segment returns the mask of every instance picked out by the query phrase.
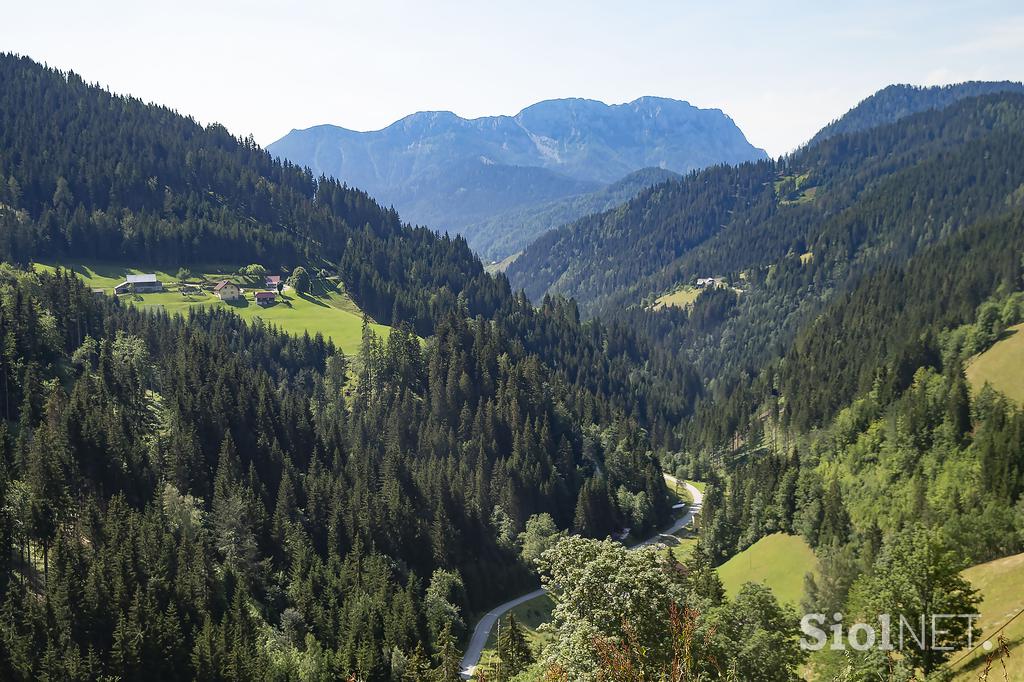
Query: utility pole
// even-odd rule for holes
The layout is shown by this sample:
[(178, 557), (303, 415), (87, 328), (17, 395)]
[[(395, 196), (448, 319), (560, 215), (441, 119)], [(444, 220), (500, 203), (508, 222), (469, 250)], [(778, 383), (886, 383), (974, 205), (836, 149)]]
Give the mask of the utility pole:
[(501, 618), (499, 615), (498, 621), (498, 625), (496, 639), (496, 649), (498, 662), (497, 665), (496, 678), (497, 682), (502, 682), (503, 678), (501, 674), (502, 654), (500, 646), (501, 626)]

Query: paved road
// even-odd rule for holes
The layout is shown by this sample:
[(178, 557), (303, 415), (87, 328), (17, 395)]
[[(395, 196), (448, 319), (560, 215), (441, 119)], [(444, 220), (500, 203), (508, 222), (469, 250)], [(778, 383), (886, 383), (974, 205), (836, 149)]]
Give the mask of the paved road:
[[(468, 679), (472, 676), (479, 661), (483, 650), (492, 629), (500, 618), (508, 611), (525, 602), (541, 596), (546, 592), (543, 587), (497, 606), (482, 617), (476, 625), (461, 664), (461, 674), (464, 679)], [(686, 513), (667, 528), (631, 548), (647, 546), (662, 541), (664, 535), (672, 535), (691, 523), (702, 507), (703, 495), (697, 488), (689, 483), (681, 481), (665, 473), (666, 480), (673, 485), (681, 483), (687, 490), (695, 502), (688, 507)]]

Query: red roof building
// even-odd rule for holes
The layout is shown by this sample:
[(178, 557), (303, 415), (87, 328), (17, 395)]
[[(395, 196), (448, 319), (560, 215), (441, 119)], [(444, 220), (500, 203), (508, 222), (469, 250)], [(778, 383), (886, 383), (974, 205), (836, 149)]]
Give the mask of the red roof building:
[(264, 306), (269, 305), (275, 301), (276, 297), (276, 292), (272, 291), (257, 291), (254, 295), (257, 303)]

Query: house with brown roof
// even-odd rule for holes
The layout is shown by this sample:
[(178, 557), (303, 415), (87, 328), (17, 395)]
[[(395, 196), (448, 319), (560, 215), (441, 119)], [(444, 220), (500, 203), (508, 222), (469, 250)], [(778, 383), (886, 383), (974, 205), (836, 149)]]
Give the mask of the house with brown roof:
[(223, 280), (214, 286), (214, 292), (221, 300), (228, 301), (238, 300), (241, 295), (241, 291), (237, 285), (227, 280)]

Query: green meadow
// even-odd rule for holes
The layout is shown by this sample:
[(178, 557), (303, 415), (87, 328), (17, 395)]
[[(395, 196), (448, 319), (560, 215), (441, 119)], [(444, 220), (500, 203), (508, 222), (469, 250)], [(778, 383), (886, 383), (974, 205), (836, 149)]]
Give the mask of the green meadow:
[(1004, 637), (1010, 654), (1008, 658), (993, 662), (989, 680), (1024, 680), (1024, 614), (1018, 616), (1024, 609), (1024, 552), (968, 568), (961, 573), (976, 589), (980, 590), (983, 600), (979, 608), (980, 617), (978, 624), (982, 630), (982, 639), (973, 643), (980, 646), (969, 654), (959, 653), (951, 657), (957, 680), (977, 680), (985, 667), (987, 652), (983, 647), (985, 640), (995, 644), (999, 635)]
[[(550, 595), (544, 594), (517, 606), (511, 611), (522, 626), (532, 651), (537, 655), (550, 635), (537, 631), (540, 625), (550, 620), (554, 604)], [(497, 626), (492, 630), (482, 653), (478, 670), (484, 670), (490, 680), (490, 673), (498, 662), (496, 649), (497, 637)], [(503, 616), (501, 620), (504, 621), (507, 616)]]
[(966, 367), (966, 375), (971, 386), (977, 391), (987, 382), (994, 388), (1020, 404), (1024, 404), (1024, 324), (1019, 324), (1007, 329), (1000, 340), (987, 350), (972, 359)]
[[(200, 306), (226, 307), (248, 321), (260, 320), (290, 334), (298, 335), (319, 333), (331, 340), (347, 354), (355, 354), (361, 345), (363, 316), (359, 308), (337, 283), (331, 280), (314, 280), (310, 293), (300, 294), (289, 288), (271, 306), (263, 307), (255, 303), (252, 285), (232, 269), (214, 266), (196, 267), (188, 282), (192, 284), (207, 283), (227, 279), (236, 283), (244, 289), (243, 298), (236, 301), (223, 301), (206, 289), (184, 295), (180, 290), (175, 273), (127, 268), (121, 265), (77, 263), (63, 266), (73, 271), (89, 288), (102, 289), (112, 296), (114, 286), (124, 281), (126, 275), (153, 271), (163, 283), (166, 291), (158, 293), (120, 295), (121, 299), (145, 309), (162, 309), (172, 313), (186, 313), (189, 308)], [(370, 326), (377, 335), (386, 338), (390, 327), (371, 322)], [(58, 264), (36, 264), (38, 270), (52, 271)]]
[(681, 308), (687, 308), (693, 304), (701, 291), (695, 287), (686, 285), (672, 292), (661, 296), (656, 299), (654, 306), (656, 310), (667, 306), (671, 306)]
[(804, 577), (807, 572), (817, 572), (817, 561), (812, 550), (802, 537), (781, 533), (777, 533), (763, 538), (719, 567), (718, 572), (729, 598), (735, 597), (744, 583), (751, 582), (761, 583), (769, 587), (780, 602), (798, 608), (804, 591)]

